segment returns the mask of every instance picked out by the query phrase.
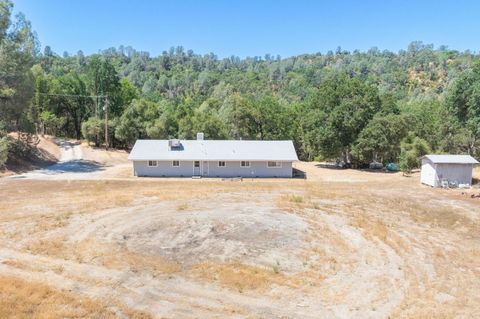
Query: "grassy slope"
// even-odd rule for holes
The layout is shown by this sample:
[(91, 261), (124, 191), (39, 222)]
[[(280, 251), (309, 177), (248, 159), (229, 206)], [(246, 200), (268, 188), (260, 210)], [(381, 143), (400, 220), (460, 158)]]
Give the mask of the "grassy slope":
[[(0, 177), (17, 174), (49, 165), (50, 165), (56, 162), (60, 159), (61, 155), (60, 149), (55, 143), (52, 137), (47, 136), (43, 137), (40, 137), (40, 142), (35, 146), (29, 146), (33, 148), (29, 157), (25, 156), (14, 151), (14, 153), (10, 154), (6, 166), (2, 169), (0, 169)], [(16, 140), (16, 134), (11, 134), (12, 143), (23, 143)], [(29, 147), (24, 144), (16, 144), (22, 147)]]

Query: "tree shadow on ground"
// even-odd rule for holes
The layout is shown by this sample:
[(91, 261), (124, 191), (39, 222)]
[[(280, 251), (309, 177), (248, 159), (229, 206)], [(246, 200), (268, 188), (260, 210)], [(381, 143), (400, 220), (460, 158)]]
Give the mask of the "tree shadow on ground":
[(348, 169), (365, 172), (371, 173), (392, 174), (398, 173), (400, 171), (390, 171), (386, 169), (371, 169), (367, 167), (360, 167), (355, 168), (349, 167), (341, 167), (334, 164), (315, 164), (316, 167), (320, 168), (324, 168), (334, 170), (348, 170)]
[(99, 163), (94, 161), (80, 160), (70, 160), (72, 161), (61, 162), (51, 165), (43, 169), (44, 173), (48, 175), (51, 175), (65, 173), (88, 173), (100, 171), (105, 170), (105, 166)]
[(347, 169), (339, 166), (334, 165), (336, 164), (326, 164), (318, 163), (320, 164), (315, 164), (315, 166), (319, 168), (323, 168), (335, 170), (342, 170)]
[(293, 172), (292, 177), (298, 179), (306, 179), (307, 177), (307, 175), (305, 171), (300, 170), (296, 168), (293, 168)]

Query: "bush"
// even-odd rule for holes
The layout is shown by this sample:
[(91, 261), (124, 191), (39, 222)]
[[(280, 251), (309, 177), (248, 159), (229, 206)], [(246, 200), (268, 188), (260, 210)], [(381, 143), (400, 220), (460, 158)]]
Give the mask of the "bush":
[(42, 126), (41, 134), (47, 134), (59, 136), (63, 133), (60, 129), (65, 124), (66, 120), (64, 117), (57, 117), (54, 113), (46, 111), (45, 111), (40, 114), (40, 119)]
[(405, 151), (407, 150), (402, 149), (400, 156), (399, 166), (401, 171), (405, 174), (409, 175), (413, 169), (417, 167), (418, 165), (418, 159), (414, 152), (410, 151)]
[(0, 138), (0, 168), (2, 168), (5, 164), (8, 158), (9, 144), (7, 137), (2, 137), (4, 138)]
[(37, 148), (35, 147), (38, 143), (38, 140), (34, 138), (32, 134), (19, 133), (19, 136), (15, 138), (7, 137), (8, 141), (8, 153), (9, 159), (23, 158), (26, 159), (31, 158), (37, 155)]
[(104, 139), (104, 125), (103, 121), (96, 117), (91, 117), (86, 121), (82, 123), (82, 127), (81, 128), (83, 137), (89, 141), (90, 142), (94, 142), (97, 147), (100, 145), (100, 141)]
[(400, 168), (404, 174), (410, 174), (413, 168), (419, 168), (420, 161), (420, 157), (429, 153), (430, 149), (428, 142), (418, 137), (413, 137), (410, 135), (402, 142), (401, 147), (400, 159), (399, 164)]

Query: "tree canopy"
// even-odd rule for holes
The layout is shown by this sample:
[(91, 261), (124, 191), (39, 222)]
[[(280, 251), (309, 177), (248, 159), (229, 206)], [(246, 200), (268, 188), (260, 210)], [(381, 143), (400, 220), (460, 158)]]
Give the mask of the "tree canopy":
[(400, 52), (383, 51), (373, 48), (365, 52), (338, 49), (334, 52), (306, 54), (285, 58), (271, 56), (238, 58), (234, 56), (221, 58), (212, 53), (201, 56), (180, 46), (167, 50), (157, 56), (128, 47), (110, 48), (97, 54), (87, 55), (81, 52), (59, 55), (46, 46), (40, 54), (38, 42), (30, 24), (22, 14), (12, 18), (12, 1), (0, 0), (0, 133), (0, 151), (7, 148), (2, 140), (7, 132), (16, 131), (84, 138), (100, 145), (104, 138), (101, 127), (105, 111), (109, 112), (110, 139), (115, 147), (131, 147), (137, 138), (192, 138), (201, 130), (208, 139), (292, 139), (301, 159), (341, 159), (352, 162), (366, 163), (374, 160), (397, 162), (427, 149), (437, 152), (469, 153), (475, 156), (480, 156), (480, 57), (468, 51), (461, 52), (416, 41)]

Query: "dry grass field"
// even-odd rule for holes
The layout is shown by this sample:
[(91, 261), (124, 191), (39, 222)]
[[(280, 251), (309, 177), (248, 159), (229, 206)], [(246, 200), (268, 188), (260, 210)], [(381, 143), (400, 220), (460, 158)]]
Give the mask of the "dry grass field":
[(480, 317), (480, 198), (471, 198), (469, 194), (479, 194), (480, 190), (439, 190), (421, 186), (417, 176), (319, 168), (313, 163), (298, 163), (297, 167), (307, 172), (307, 180), (264, 179), (233, 182), (214, 179), (150, 179), (128, 178), (128, 164), (104, 173), (107, 178), (83, 180), (0, 179), (0, 317), (33, 318), (111, 318), (471, 318)]

